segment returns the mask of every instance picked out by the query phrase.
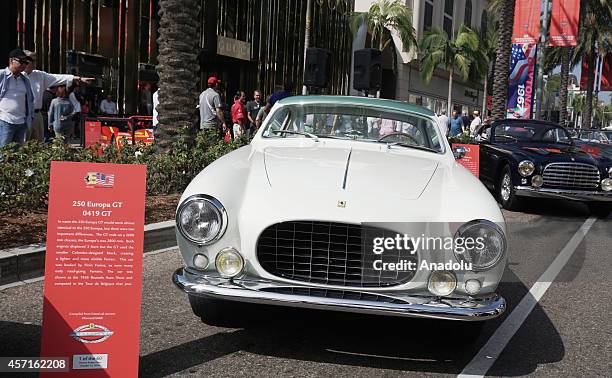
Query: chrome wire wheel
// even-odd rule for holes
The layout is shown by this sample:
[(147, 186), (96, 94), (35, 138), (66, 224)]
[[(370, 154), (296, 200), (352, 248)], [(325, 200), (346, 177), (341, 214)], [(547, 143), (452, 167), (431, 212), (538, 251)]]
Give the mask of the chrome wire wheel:
[(506, 202), (510, 199), (511, 191), (511, 178), (509, 172), (506, 172), (504, 175), (501, 183), (500, 194), (503, 201)]

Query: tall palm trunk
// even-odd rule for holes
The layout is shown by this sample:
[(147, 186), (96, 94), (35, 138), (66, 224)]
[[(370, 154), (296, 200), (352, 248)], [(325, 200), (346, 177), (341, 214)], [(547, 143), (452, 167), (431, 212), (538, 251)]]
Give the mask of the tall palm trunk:
[[(592, 126), (593, 98), (593, 93), (596, 59), (596, 55), (594, 53), (587, 55), (587, 83), (585, 103), (585, 108), (583, 113), (583, 117), (582, 124), (584, 128), (591, 128)], [(591, 51), (595, 51), (594, 47)]]
[(497, 49), (497, 57), (495, 64), (493, 88), (492, 115), (494, 119), (502, 119), (506, 118), (508, 89), (508, 82), (510, 58), (512, 45), (511, 43), (513, 27), (515, 3), (514, 1), (504, 1), (501, 9), (499, 33)]
[(190, 127), (195, 119), (195, 108), (198, 96), (196, 85), (199, 81), (199, 64), (198, 59), (199, 43), (199, 18), (193, 16), (199, 14), (200, 8), (200, 0), (159, 0), (159, 11), (160, 21), (158, 42), (159, 46), (157, 72), (159, 76), (159, 105), (157, 106), (159, 123), (156, 132), (156, 142), (162, 150), (168, 151), (178, 136), (178, 130), (182, 127)]
[(570, 67), (570, 57), (572, 49), (571, 47), (563, 47), (561, 58), (560, 86), (559, 92), (560, 102), (560, 112), (559, 123), (563, 126), (567, 126), (567, 116), (568, 82)]
[(452, 65), (449, 70), (449, 75), (448, 94), (447, 113), (450, 117), (452, 106), (452, 90), (453, 80), (454, 68)]

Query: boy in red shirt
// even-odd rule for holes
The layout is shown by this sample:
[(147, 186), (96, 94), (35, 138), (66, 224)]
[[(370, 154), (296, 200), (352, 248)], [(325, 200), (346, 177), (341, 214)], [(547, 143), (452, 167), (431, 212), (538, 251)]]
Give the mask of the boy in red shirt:
[(234, 96), (234, 103), (231, 108), (231, 114), (233, 125), (233, 132), (234, 138), (236, 138), (243, 134), (245, 130), (246, 118), (244, 111), (244, 102), (246, 97), (245, 93), (241, 91)]

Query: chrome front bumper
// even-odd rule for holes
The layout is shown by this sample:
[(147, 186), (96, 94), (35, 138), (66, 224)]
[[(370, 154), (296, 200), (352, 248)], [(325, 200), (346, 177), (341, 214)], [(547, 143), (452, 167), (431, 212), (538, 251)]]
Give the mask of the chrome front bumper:
[(183, 268), (179, 268), (173, 275), (173, 282), (187, 294), (221, 300), (273, 305), (382, 315), (472, 321), (481, 321), (497, 317), (505, 311), (506, 303), (503, 298), (494, 294), (490, 298), (469, 300), (463, 299), (445, 299), (439, 300), (429, 296), (404, 296), (387, 293), (345, 290), (350, 292), (367, 294), (389, 298), (393, 303), (375, 301), (290, 294), (267, 291), (273, 289), (299, 289), (315, 287), (297, 285), (293, 286), (287, 284), (252, 278), (245, 278), (230, 280), (192, 274)]
[(535, 188), (528, 186), (515, 186), (514, 191), (517, 196), (543, 198), (552, 198), (592, 202), (612, 202), (612, 192), (605, 192), (579, 191), (559, 189), (539, 188)]

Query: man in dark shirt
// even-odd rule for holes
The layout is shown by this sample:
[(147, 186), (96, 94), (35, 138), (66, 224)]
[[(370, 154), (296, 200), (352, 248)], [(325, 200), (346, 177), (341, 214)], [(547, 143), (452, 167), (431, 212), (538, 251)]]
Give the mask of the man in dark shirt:
[(247, 136), (249, 136), (256, 131), (256, 121), (257, 115), (263, 104), (261, 100), (261, 92), (258, 90), (254, 90), (254, 100), (248, 102), (246, 106), (246, 110), (248, 121)]
[(464, 111), (461, 118), (462, 118), (462, 120), (464, 131), (469, 131), (469, 126), (471, 123), (471, 119), (467, 111)]
[(43, 119), (44, 127), (44, 139), (45, 143), (50, 142), (53, 136), (53, 131), (49, 131), (48, 124), (48, 110), (50, 106), (51, 102), (55, 97), (56, 87), (50, 87), (43, 92), (42, 106), (40, 110)]

